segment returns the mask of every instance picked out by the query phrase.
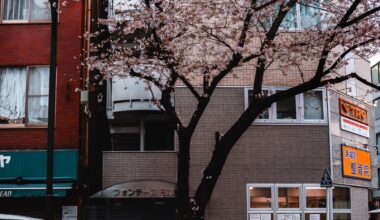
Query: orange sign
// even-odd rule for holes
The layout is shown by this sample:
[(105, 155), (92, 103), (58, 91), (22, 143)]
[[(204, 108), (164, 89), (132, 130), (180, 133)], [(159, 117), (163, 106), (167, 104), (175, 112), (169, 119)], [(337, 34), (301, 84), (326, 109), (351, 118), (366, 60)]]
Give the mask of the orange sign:
[(341, 98), (339, 99), (340, 109), (340, 113), (341, 115), (357, 121), (365, 124), (368, 125), (367, 110), (356, 105), (352, 103)]
[(371, 180), (372, 173), (371, 172), (371, 163), (370, 152), (365, 151), (354, 148), (344, 145), (342, 145), (342, 150), (343, 172), (343, 176), (348, 177), (363, 179), (367, 180)]

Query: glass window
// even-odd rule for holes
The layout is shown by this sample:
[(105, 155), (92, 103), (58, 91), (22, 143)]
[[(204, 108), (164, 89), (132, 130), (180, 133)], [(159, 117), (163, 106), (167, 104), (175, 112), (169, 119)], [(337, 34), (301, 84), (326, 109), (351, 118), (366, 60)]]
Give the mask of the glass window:
[(295, 4), (294, 7), (288, 11), (287, 15), (286, 15), (281, 24), (281, 27), (285, 28), (294, 29), (297, 27), (297, 7)]
[[(258, 119), (269, 119), (269, 108), (265, 109), (262, 113), (261, 112), (257, 118)], [(253, 90), (248, 90), (248, 103), (251, 103), (253, 96)], [(269, 91), (267, 90), (262, 90), (262, 92), (263, 96), (267, 97), (269, 93)]]
[(249, 191), (250, 193), (250, 208), (271, 208), (272, 200), (271, 192), (271, 188), (267, 187), (268, 188), (260, 187), (250, 187)]
[(4, 68), (0, 70), (0, 124), (17, 124), (25, 122), (25, 104), (26, 82), (26, 68)]
[(378, 84), (379, 82), (379, 66), (377, 65), (373, 66), (371, 69), (372, 77), (372, 81), (374, 84)]
[(306, 207), (309, 208), (326, 208), (326, 189), (321, 188), (317, 187), (307, 187), (305, 188), (306, 198)]
[(116, 134), (112, 134), (112, 142), (113, 150), (120, 151), (139, 151), (140, 149), (140, 133), (114, 133)]
[(48, 122), (48, 108), (49, 86), (49, 67), (30, 67), (29, 69), (28, 104), (28, 123), (39, 124)]
[(349, 213), (334, 213), (333, 216), (333, 220), (351, 220), (351, 214)]
[(19, 21), (40, 20), (50, 20), (49, 2), (45, 0), (3, 0), (4, 5), (3, 10), (3, 21)]
[(145, 122), (144, 128), (145, 132), (145, 143), (144, 150), (148, 151), (167, 150), (174, 150), (174, 130), (172, 127), (171, 122), (170, 124), (167, 120), (163, 120), (161, 121), (151, 121)]
[(277, 119), (296, 119), (296, 101), (295, 97), (292, 97), (287, 99), (279, 101), (276, 103), (277, 111)]
[(32, 0), (31, 3), (31, 20), (50, 20), (51, 14), (50, 16), (50, 11), (48, 2), (45, 1), (47, 0)]
[(28, 20), (29, 16), (29, 1), (23, 0), (4, 0), (3, 16), (3, 20)]
[(310, 92), (306, 92), (303, 94), (304, 108), (304, 119), (307, 120), (322, 120), (324, 119), (323, 112), (323, 96), (322, 91), (308, 91)]
[(334, 187), (333, 190), (333, 208), (336, 209), (349, 209), (351, 208), (350, 203), (350, 188), (342, 187)]
[(278, 189), (278, 207), (281, 208), (298, 208), (300, 207), (299, 202), (299, 188), (297, 187), (281, 187), (279, 188)]
[(307, 213), (305, 214), (306, 220), (312, 220), (317, 219), (322, 220), (326, 220), (326, 214), (324, 213)]
[(48, 104), (49, 82), (49, 67), (31, 67), (27, 68), (23, 67), (14, 67), (12, 68), (4, 68), (0, 69), (0, 124), (21, 124), (25, 123), (32, 124), (46, 124), (48, 117)]
[(306, 29), (304, 28), (309, 28), (318, 26), (320, 23), (320, 16), (319, 1), (317, 0), (313, 0), (310, 4), (310, 1), (301, 0), (301, 4), (299, 4), (300, 9), (301, 23), (301, 28)]

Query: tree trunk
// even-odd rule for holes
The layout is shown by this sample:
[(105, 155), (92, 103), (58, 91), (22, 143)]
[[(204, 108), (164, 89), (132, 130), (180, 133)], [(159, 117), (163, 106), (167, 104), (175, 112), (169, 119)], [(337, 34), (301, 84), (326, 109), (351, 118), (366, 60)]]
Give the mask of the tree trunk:
[(178, 159), (177, 174), (177, 185), (178, 213), (181, 220), (190, 220), (191, 212), (190, 204), (189, 189), (189, 180), (190, 158), (190, 149), (191, 135), (186, 128), (182, 128), (178, 131), (179, 145)]

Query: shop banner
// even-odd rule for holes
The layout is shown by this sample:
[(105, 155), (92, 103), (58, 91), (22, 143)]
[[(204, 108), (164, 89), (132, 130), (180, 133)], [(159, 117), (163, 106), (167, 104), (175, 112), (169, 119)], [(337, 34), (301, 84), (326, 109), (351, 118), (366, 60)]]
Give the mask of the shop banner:
[(349, 132), (354, 133), (361, 136), (369, 138), (369, 126), (355, 121), (345, 117), (341, 116), (341, 129)]
[(342, 150), (343, 172), (343, 176), (348, 177), (362, 179), (367, 180), (371, 180), (371, 157), (370, 152), (369, 152), (344, 145), (342, 145)]

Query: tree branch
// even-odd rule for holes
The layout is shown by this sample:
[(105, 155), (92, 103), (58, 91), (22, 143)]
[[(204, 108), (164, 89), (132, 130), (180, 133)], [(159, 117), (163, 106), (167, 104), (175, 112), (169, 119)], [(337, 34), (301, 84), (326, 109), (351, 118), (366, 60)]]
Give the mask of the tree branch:
[(289, 0), (287, 4), (285, 5), (282, 4), (276, 17), (268, 32), (266, 33), (266, 37), (260, 49), (260, 55), (258, 56), (257, 65), (254, 82), (254, 90), (253, 92), (254, 96), (260, 94), (262, 89), (262, 85), (264, 77), (265, 70), (267, 59), (266, 61), (265, 54), (265, 49), (271, 45), (273, 41), (277, 34), (279, 28), (283, 20), (292, 7), (294, 7), (297, 1), (295, 0)]
[(349, 48), (342, 53), (335, 61), (330, 67), (323, 72), (323, 75), (325, 75), (331, 72), (332, 69), (336, 68), (336, 67), (346, 55), (357, 48), (361, 46), (363, 46), (367, 44), (372, 42), (373, 41), (380, 39), (380, 35), (379, 37), (366, 40), (366, 41), (361, 42), (357, 44), (352, 47)]
[(379, 11), (380, 11), (380, 6), (375, 8), (374, 8), (354, 18), (349, 21), (346, 22), (344, 26), (345, 27), (349, 26), (353, 24), (357, 23), (371, 15)]

